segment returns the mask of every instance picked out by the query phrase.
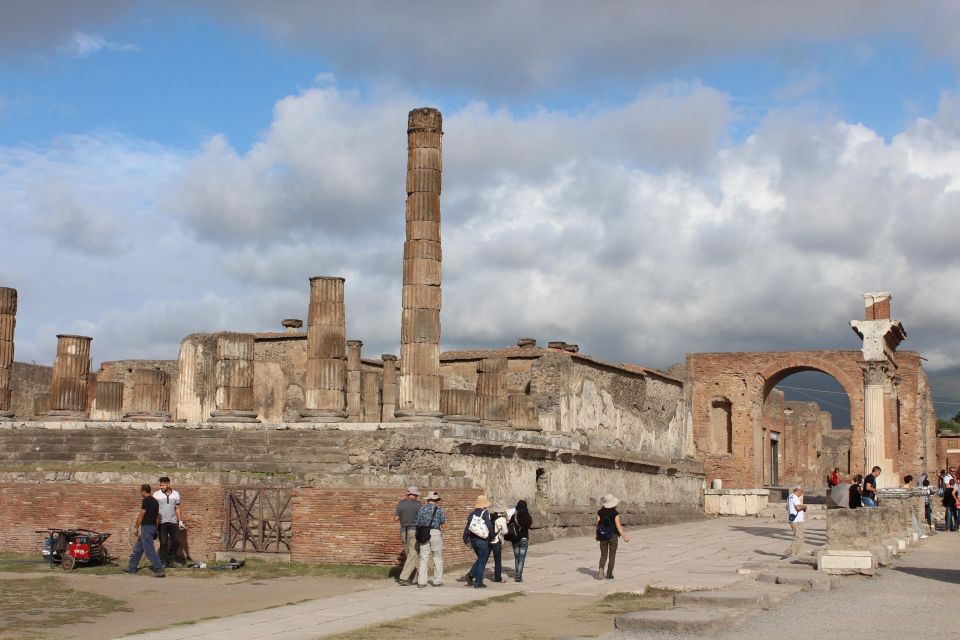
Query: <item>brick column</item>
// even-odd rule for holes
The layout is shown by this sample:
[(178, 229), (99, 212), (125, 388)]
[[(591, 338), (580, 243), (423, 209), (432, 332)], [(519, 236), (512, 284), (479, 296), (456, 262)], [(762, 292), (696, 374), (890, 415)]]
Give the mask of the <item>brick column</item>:
[(381, 422), (389, 422), (394, 420), (397, 400), (397, 356), (392, 354), (384, 354), (381, 356), (383, 363), (383, 372), (381, 382), (381, 395), (382, 403)]
[(112, 422), (121, 421), (123, 417), (123, 403), (124, 383), (116, 381), (97, 381), (94, 398), (90, 412), (90, 419), (96, 421), (103, 421)]
[(58, 346), (53, 368), (50, 401), (50, 409), (47, 414), (47, 419), (58, 420), (71, 420), (86, 419), (87, 381), (90, 368), (90, 346), (93, 338), (83, 336), (65, 335), (58, 335)]
[(253, 393), (254, 371), (254, 349), (255, 343), (253, 334), (237, 333), (221, 333), (216, 335), (215, 369), (216, 373), (216, 409), (211, 412), (210, 422), (258, 422)]
[(361, 414), (361, 358), (362, 340), (348, 340), (346, 343), (347, 347), (346, 399), (347, 422), (359, 422)]
[(507, 358), (487, 358), (480, 361), (478, 367), (477, 390), (477, 413), (483, 426), (504, 428), (510, 426), (508, 411), (508, 404), (506, 386)]
[(410, 420), (437, 419), (440, 415), (440, 399), (441, 379), (439, 371), (441, 283), (440, 205), (442, 116), (437, 109), (419, 108), (410, 112), (408, 118), (408, 154), (406, 218), (406, 241), (404, 247), (401, 340), (398, 417)]
[[(169, 404), (170, 395), (169, 376), (164, 370), (143, 368), (134, 370), (133, 375), (133, 392), (130, 410), (124, 414), (124, 421), (151, 422), (170, 421)], [(252, 389), (252, 376), (251, 374), (250, 384)], [(252, 361), (250, 368), (252, 374)]]
[(17, 306), (17, 293), (16, 289), (5, 287), (0, 287), (0, 421), (8, 420), (14, 416), (12, 409), (12, 369), (14, 354), (14, 340)]
[(344, 291), (345, 278), (316, 276), (310, 279), (310, 302), (308, 314), (307, 347), (307, 364), (305, 380), (304, 405), (301, 422), (342, 422), (346, 417), (344, 392), (346, 373), (345, 351), (346, 347)]

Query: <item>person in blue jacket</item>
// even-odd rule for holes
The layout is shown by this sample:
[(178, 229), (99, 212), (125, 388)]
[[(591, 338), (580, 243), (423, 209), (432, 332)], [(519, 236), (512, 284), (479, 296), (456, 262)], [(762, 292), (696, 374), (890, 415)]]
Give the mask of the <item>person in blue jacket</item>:
[[(471, 547), (476, 554), (477, 558), (466, 577), (467, 585), (476, 588), (487, 588), (483, 582), (486, 564), (490, 553), (490, 546), (489, 541), (493, 531), (493, 524), (488, 509), (492, 503), (486, 495), (479, 495), (476, 501), (474, 510), (468, 515), (463, 534), (463, 542)], [(472, 529), (470, 523), (475, 523)], [(483, 530), (485, 526), (485, 534)]]

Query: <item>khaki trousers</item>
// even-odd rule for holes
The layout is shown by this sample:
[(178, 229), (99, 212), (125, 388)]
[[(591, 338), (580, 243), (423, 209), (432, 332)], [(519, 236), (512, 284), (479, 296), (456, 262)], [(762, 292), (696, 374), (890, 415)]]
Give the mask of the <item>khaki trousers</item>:
[(792, 543), (785, 552), (785, 555), (790, 556), (797, 555), (804, 549), (804, 522), (792, 522), (790, 525), (794, 534), (794, 539)]
[(443, 584), (443, 542), (441, 530), (432, 528), (430, 542), (421, 544), (419, 550), (420, 559), (417, 579), (418, 585), (426, 586), (428, 579), (428, 565), (432, 553), (434, 568), (434, 575), (433, 584), (438, 586)]
[(419, 562), (419, 553), (418, 551), (419, 545), (416, 540), (416, 526), (403, 528), (403, 538), (405, 543), (406, 555), (406, 559), (399, 577), (400, 581), (409, 580), (417, 569)]

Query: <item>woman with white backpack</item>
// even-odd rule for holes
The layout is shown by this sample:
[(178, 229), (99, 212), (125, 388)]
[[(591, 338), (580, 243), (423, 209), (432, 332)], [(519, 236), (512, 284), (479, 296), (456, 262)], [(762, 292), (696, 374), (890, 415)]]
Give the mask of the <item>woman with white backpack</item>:
[(477, 558), (466, 577), (467, 585), (476, 588), (487, 588), (483, 582), (486, 564), (490, 553), (489, 539), (493, 529), (493, 524), (488, 509), (492, 503), (486, 495), (479, 495), (476, 501), (475, 508), (468, 516), (463, 535), (464, 543), (471, 547), (476, 554)]

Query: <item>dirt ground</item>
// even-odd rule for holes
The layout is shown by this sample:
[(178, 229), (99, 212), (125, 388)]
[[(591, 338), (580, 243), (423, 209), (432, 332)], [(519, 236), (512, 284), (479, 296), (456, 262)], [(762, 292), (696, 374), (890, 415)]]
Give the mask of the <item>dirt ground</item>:
[[(60, 638), (74, 640), (100, 640), (191, 621), (224, 616), (355, 591), (380, 585), (383, 581), (319, 577), (277, 578), (250, 580), (228, 574), (198, 579), (170, 571), (167, 578), (157, 579), (145, 571), (133, 576), (122, 574), (98, 575), (76, 571), (68, 573), (55, 569), (28, 573), (0, 573), (0, 638)], [(103, 597), (91, 601), (89, 607), (73, 607), (71, 616), (51, 619), (51, 613), (64, 609), (63, 603), (92, 600), (83, 594)], [(20, 614), (27, 608), (34, 613), (26, 619)], [(54, 624), (61, 618), (64, 624)]]

